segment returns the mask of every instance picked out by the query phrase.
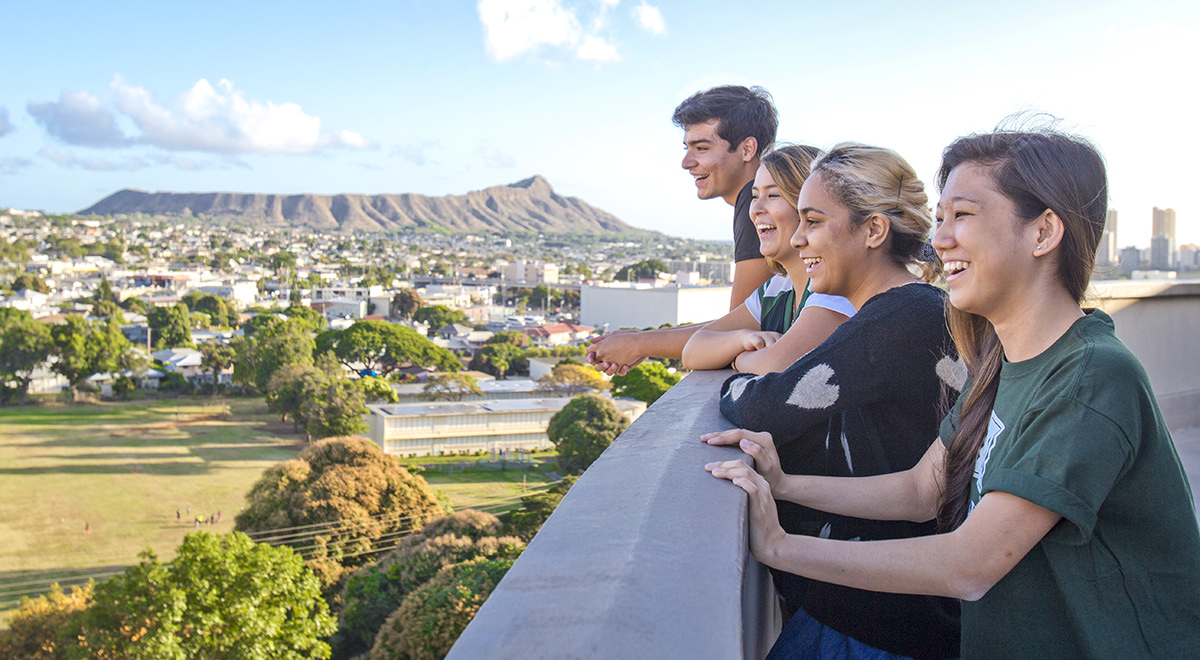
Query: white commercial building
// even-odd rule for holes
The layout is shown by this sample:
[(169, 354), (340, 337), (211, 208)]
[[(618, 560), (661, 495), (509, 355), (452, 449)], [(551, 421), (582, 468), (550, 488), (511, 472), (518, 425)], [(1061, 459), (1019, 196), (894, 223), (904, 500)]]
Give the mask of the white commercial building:
[(607, 325), (609, 331), (621, 328), (639, 328), (656, 327), (666, 324), (676, 325), (710, 321), (727, 313), (732, 290), (731, 286), (670, 286), (654, 287), (642, 284), (613, 283), (602, 285), (581, 285), (581, 324), (601, 328)]

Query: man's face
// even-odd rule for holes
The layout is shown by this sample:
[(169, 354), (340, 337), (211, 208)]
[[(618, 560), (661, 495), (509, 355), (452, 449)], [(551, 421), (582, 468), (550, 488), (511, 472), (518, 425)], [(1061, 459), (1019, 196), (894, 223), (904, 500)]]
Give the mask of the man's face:
[(719, 120), (714, 119), (707, 122), (685, 126), (684, 144), (687, 150), (680, 165), (694, 177), (699, 199), (724, 198), (732, 204), (740, 190), (746, 183), (744, 172), (745, 163), (741, 149), (730, 150), (731, 144), (716, 133)]

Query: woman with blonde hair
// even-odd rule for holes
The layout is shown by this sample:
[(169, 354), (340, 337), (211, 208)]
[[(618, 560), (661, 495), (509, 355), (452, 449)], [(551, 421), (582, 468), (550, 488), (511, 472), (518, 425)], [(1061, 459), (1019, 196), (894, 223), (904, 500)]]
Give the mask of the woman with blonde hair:
[[(1107, 213), (1107, 185), (1104, 164), (1096, 149), (1079, 138), (1047, 131), (1000, 131), (960, 138), (945, 150), (939, 176), (938, 228), (933, 243), (947, 266), (951, 329), (970, 376), (969, 385), (940, 426), (940, 436), (911, 470), (863, 479), (836, 479), (783, 474), (770, 437), (746, 434), (742, 447), (754, 458), (757, 472), (738, 460), (708, 465), (714, 476), (731, 480), (750, 494), (751, 544), (755, 556), (768, 565), (848, 587), (900, 594), (934, 594), (962, 599), (962, 658), (1193, 658), (1200, 647), (1200, 535), (1190, 487), (1142, 365), (1116, 337), (1112, 320), (1102, 312), (1080, 308)], [(938, 521), (942, 534), (922, 538), (854, 543), (786, 534), (776, 520), (772, 495), (839, 515), (891, 521)]]
[[(891, 150), (859, 144), (840, 144), (816, 160), (798, 198), (800, 225), (791, 242), (799, 249), (814, 292), (846, 297), (858, 311), (821, 344), (784, 371), (761, 376), (735, 375), (724, 384), (720, 403), (723, 414), (742, 429), (705, 435), (709, 444), (770, 445), (783, 473), (844, 477), (887, 474), (912, 468), (924, 454), (948, 405), (950, 390), (961, 387), (962, 375), (946, 325), (943, 292), (929, 283), (940, 278), (940, 265), (927, 243), (933, 223), (923, 185), (907, 162)], [(958, 656), (958, 607), (954, 600), (923, 595), (885, 594), (797, 576), (787, 566), (763, 561), (773, 568), (776, 585), (792, 614), (770, 658), (952, 658)], [(784, 502), (771, 522), (789, 533), (847, 540), (905, 539), (935, 533), (932, 521), (878, 521), (846, 516), (833, 516)]]
[(798, 250), (790, 244), (800, 220), (796, 207), (799, 192), (810, 171), (811, 161), (821, 153), (818, 148), (802, 145), (786, 145), (764, 155), (753, 184), (750, 215), (758, 233), (761, 252), (776, 275), (762, 285), (741, 305), (693, 334), (682, 350), (683, 366), (689, 369), (719, 369), (732, 365), (739, 371), (758, 373), (781, 371), (827, 338), (834, 329), (854, 313), (854, 307), (843, 297), (813, 293), (808, 287), (808, 277)]

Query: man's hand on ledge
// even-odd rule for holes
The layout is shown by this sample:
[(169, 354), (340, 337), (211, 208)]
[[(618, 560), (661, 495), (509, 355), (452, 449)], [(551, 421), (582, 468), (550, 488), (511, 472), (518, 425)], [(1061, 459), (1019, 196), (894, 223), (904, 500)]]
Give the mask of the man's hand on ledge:
[(638, 354), (636, 330), (619, 330), (612, 333), (588, 339), (591, 344), (587, 353), (587, 362), (598, 370), (611, 376), (618, 375), (625, 375), (628, 371), (642, 362), (647, 356)]

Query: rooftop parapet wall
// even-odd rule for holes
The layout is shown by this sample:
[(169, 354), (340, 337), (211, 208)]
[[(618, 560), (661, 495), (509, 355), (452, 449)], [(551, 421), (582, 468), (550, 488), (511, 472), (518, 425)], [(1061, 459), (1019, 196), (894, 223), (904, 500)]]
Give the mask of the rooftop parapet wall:
[(641, 658), (762, 658), (779, 627), (766, 570), (748, 555), (746, 497), (738, 490), (705, 474), (705, 463), (742, 455), (737, 449), (710, 447), (698, 439), (703, 432), (731, 428), (718, 411), (718, 387), (729, 372), (693, 372), (648, 409), (580, 478), (461, 636), (448, 657), (454, 660), (491, 659), (584, 658), (591, 660)]
[(1157, 281), (1095, 281), (1089, 289), (1086, 305), (1101, 308), (1114, 319), (1117, 336), (1133, 351), (1146, 369), (1168, 425), (1174, 430), (1200, 426), (1200, 280), (1161, 280)]

